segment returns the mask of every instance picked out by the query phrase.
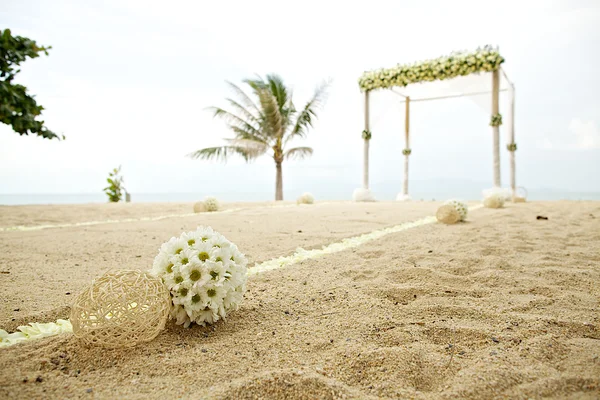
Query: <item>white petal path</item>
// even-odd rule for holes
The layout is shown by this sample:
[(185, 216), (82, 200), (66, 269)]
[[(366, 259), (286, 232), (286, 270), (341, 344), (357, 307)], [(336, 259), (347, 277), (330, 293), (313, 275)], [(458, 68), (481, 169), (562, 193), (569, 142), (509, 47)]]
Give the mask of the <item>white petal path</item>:
[(31, 323), (25, 326), (18, 326), (18, 331), (10, 334), (7, 331), (0, 329), (0, 347), (7, 347), (21, 342), (44, 338), (45, 337), (54, 336), (63, 333), (68, 333), (72, 332), (72, 326), (69, 320), (58, 319), (56, 323), (52, 322), (48, 323)]
[[(343, 251), (360, 246), (366, 243), (379, 239), (384, 236), (421, 226), (433, 223), (437, 221), (435, 216), (429, 216), (418, 220), (401, 224), (395, 226), (373, 231), (372, 232), (349, 238), (327, 245), (320, 249), (306, 250), (298, 248), (295, 253), (289, 256), (269, 260), (249, 268), (248, 274), (253, 275), (298, 263), (305, 260), (318, 258), (326, 255)], [(477, 205), (469, 208), (470, 212), (483, 207), (482, 205)]]
[[(429, 216), (412, 222), (404, 223), (346, 239), (324, 246), (320, 249), (306, 250), (298, 248), (295, 253), (289, 256), (277, 258), (260, 263), (255, 264), (255, 266), (248, 269), (248, 275), (250, 276), (285, 267), (307, 260), (319, 258), (324, 256), (357, 247), (391, 234), (426, 225), (436, 222), (436, 217)], [(72, 327), (70, 321), (60, 319), (55, 323), (30, 323), (29, 326), (21, 326), (17, 328), (19, 332), (9, 333), (4, 330), (0, 329), (0, 347), (6, 347), (26, 341), (72, 332)], [(482, 208), (484, 205), (477, 205), (469, 208), (469, 212)], [(224, 210), (230, 212), (237, 209)], [(161, 219), (170, 217), (166, 216)]]
[[(0, 228), (0, 232), (5, 231), (31, 231), (55, 228), (77, 227), (98, 225), (103, 224), (109, 224), (146, 221), (157, 221), (170, 218), (174, 218), (189, 217), (199, 215), (195, 213), (189, 213), (185, 214), (173, 214), (153, 217), (131, 218), (117, 220), (107, 219), (109, 220), (91, 221), (73, 223), (57, 224), (52, 224), (32, 226), (17, 226)], [(212, 214), (233, 212), (241, 210), (241, 208), (232, 208), (227, 210), (212, 212)]]
[[(74, 223), (56, 224), (51, 224), (31, 226), (24, 226), (0, 227), (0, 232), (13, 231), (31, 231), (55, 228), (63, 228), (74, 227), (91, 226), (105, 224), (109, 224), (133, 222), (156, 221), (171, 218), (177, 218), (190, 217), (198, 215), (197, 213), (187, 213), (183, 214), (171, 214), (153, 217), (129, 218), (117, 220), (110, 219), (95, 221), (87, 221)], [(251, 210), (254, 208), (249, 208), (234, 208), (211, 212), (208, 214), (222, 214), (235, 212), (249, 209)], [(258, 208), (280, 208), (297, 207), (300, 205), (294, 204), (286, 204), (282, 205), (271, 205)], [(319, 205), (330, 204), (332, 202), (320, 202)]]

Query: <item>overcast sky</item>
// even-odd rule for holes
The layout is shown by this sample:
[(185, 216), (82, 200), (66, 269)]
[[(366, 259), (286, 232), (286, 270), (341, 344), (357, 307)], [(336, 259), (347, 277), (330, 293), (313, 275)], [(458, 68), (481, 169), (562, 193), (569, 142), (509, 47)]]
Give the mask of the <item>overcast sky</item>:
[[(223, 104), (223, 99), (230, 94), (224, 80), (238, 82), (255, 74), (279, 73), (294, 90), (295, 103), (300, 106), (323, 79), (332, 78), (329, 99), (306, 143), (315, 149), (310, 160), (285, 163), (284, 189), (289, 197), (305, 190), (315, 193), (341, 185), (361, 186), (363, 112), (357, 80), (363, 71), (433, 57), (486, 44), (498, 45), (506, 61), (504, 68), (516, 86), (517, 184), (529, 188), (543, 187), (577, 191), (600, 191), (600, 73), (600, 1), (365, 1), (357, 2), (311, 1), (131, 1), (1, 0), (0, 27), (53, 47), (49, 56), (26, 61), (18, 78), (45, 108), (43, 116), (49, 128), (68, 137), (62, 142), (17, 136), (7, 125), (0, 125), (0, 193), (100, 193), (109, 170), (122, 164), (128, 190), (133, 193), (255, 191), (273, 196), (275, 168), (267, 157), (249, 165), (238, 159), (227, 164), (190, 160), (184, 155), (202, 147), (218, 144), (230, 135), (222, 121), (212, 119), (204, 107)], [(489, 114), (466, 99), (414, 104), (412, 122), (411, 180), (471, 180), (492, 186), (492, 139)], [(403, 109), (393, 96), (380, 95), (372, 108), (371, 180), (374, 185), (402, 188)], [(502, 126), (502, 181), (508, 185), (508, 154)]]

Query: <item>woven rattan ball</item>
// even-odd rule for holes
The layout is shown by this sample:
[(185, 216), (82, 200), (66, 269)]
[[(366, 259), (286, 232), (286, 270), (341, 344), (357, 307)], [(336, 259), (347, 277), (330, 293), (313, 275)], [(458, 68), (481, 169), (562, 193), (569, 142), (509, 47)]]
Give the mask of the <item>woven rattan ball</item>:
[(438, 221), (446, 224), (454, 224), (458, 222), (461, 218), (459, 213), (455, 207), (451, 205), (443, 205), (438, 208), (436, 213), (436, 217)]
[(527, 194), (527, 190), (523, 187), (519, 187), (516, 194), (513, 198), (513, 200), (515, 203), (522, 202), (526, 202)]
[(159, 279), (140, 271), (128, 270), (108, 273), (96, 280), (76, 298), (71, 311), (71, 320), (74, 335), (86, 343), (108, 348), (119, 348), (132, 347), (144, 342), (151, 341), (163, 330), (168, 319), (171, 303), (169, 291)]
[(194, 204), (193, 209), (194, 213), (199, 213), (207, 211), (205, 203), (201, 201), (199, 201)]

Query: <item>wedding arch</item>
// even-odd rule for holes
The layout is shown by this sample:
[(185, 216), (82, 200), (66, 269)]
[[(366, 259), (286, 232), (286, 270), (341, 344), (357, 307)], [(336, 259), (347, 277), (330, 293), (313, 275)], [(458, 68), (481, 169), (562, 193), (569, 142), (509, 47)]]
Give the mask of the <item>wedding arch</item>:
[(369, 145), (372, 135), (370, 128), (370, 93), (386, 88), (401, 97), (400, 102), (405, 104), (405, 122), (404, 133), (405, 147), (402, 151), (404, 158), (404, 174), (402, 192), (398, 194), (397, 200), (409, 200), (409, 158), (412, 152), (410, 145), (410, 107), (412, 103), (461, 97), (468, 97), (489, 111), (493, 137), (493, 187), (488, 191), (502, 191), (500, 172), (500, 138), (499, 127), (504, 123), (500, 110), (500, 92), (508, 92), (509, 101), (508, 112), (508, 139), (507, 149), (510, 153), (510, 195), (514, 199), (516, 191), (515, 164), (515, 154), (516, 148), (514, 126), (514, 108), (515, 92), (514, 85), (501, 67), (505, 60), (500, 54), (497, 47), (487, 46), (470, 52), (455, 52), (439, 58), (390, 68), (364, 72), (359, 79), (360, 90), (364, 93), (364, 129), (362, 133), (364, 144), (363, 187), (355, 190), (353, 197), (355, 201), (373, 201), (374, 199), (369, 187)]

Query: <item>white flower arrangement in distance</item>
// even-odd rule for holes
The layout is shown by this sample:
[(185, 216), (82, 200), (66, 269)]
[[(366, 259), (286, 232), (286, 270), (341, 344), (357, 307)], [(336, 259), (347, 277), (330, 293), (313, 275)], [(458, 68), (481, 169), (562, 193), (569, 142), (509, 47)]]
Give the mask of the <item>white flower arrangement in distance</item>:
[(372, 202), (376, 201), (370, 189), (358, 188), (354, 190), (353, 195), (353, 201), (358, 202)]
[(218, 211), (220, 207), (218, 200), (214, 197), (210, 196), (206, 196), (204, 200), (204, 204), (205, 208), (206, 211), (211, 212)]
[(467, 217), (468, 211), (468, 205), (464, 202), (460, 200), (454, 199), (450, 199), (443, 204), (446, 205), (450, 205), (454, 207), (458, 212), (460, 216), (460, 221), (465, 221)]
[(486, 189), (482, 191), (482, 195), (484, 199), (490, 196), (494, 195), (498, 195), (504, 198), (505, 201), (510, 201), (512, 197), (512, 191), (510, 188), (492, 187), (493, 188)]
[(20, 326), (17, 328), (18, 332), (8, 333), (7, 331), (0, 329), (0, 347), (5, 347), (26, 341), (33, 340), (56, 335), (63, 333), (68, 333), (72, 332), (72, 326), (69, 320), (58, 319), (56, 323), (52, 322), (48, 323), (31, 323), (25, 326)]
[(397, 193), (399, 194), (396, 197), (396, 201), (404, 202), (409, 201), (413, 200), (412, 199), (410, 195), (401, 193)]
[(497, 193), (493, 193), (484, 198), (483, 205), (484, 203), (484, 207), (489, 208), (497, 209), (503, 207), (505, 203), (505, 199), (503, 194), (498, 192)]
[(184, 233), (178, 238), (174, 237), (162, 245), (154, 261), (151, 273), (162, 279), (170, 291), (172, 299), (171, 317), (175, 319), (177, 324), (187, 327), (193, 322), (201, 325), (212, 324), (221, 319), (225, 319), (229, 312), (237, 309), (242, 300), (246, 289), (247, 273), (247, 259), (234, 244), (210, 227), (200, 227), (195, 231)]
[(297, 200), (297, 204), (313, 204), (315, 200), (313, 195), (311, 193), (307, 192), (306, 192), (299, 196)]

